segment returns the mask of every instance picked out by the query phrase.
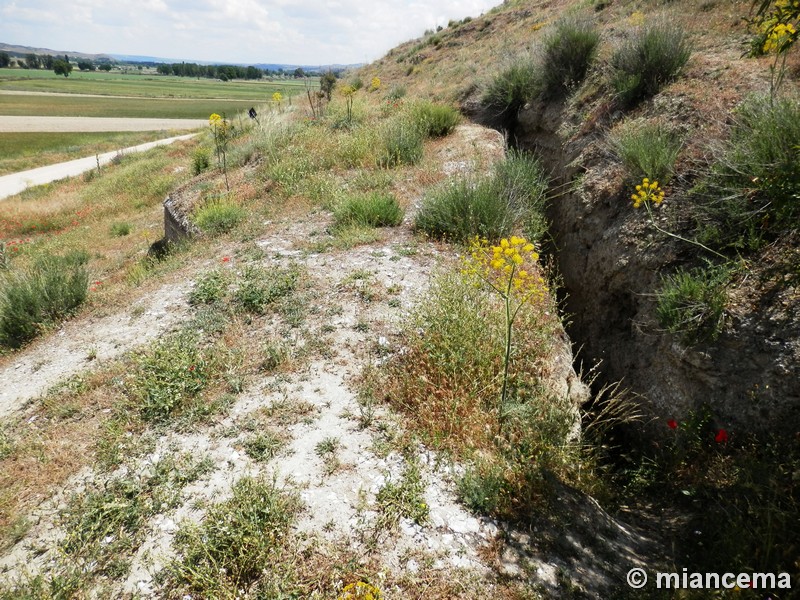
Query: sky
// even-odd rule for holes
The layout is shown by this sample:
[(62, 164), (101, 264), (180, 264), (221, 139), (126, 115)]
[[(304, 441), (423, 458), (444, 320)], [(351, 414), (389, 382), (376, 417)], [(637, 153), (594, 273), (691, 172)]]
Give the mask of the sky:
[(5, 0), (0, 0), (0, 42), (65, 51), (153, 56), (172, 59), (251, 64), (270, 63), (314, 65), (363, 63), (377, 59), (399, 43), (421, 36), (425, 30), (468, 16), (479, 16), (502, 0), (239, 0)]

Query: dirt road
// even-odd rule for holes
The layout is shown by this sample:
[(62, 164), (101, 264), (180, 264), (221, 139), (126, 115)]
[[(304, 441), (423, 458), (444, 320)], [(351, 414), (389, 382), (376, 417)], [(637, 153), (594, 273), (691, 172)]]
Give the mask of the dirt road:
[(150, 142), (136, 146), (57, 164), (45, 166), (0, 177), (0, 200), (19, 193), (29, 187), (40, 185), (61, 179), (78, 175), (97, 167), (99, 162), (100, 166), (107, 164), (118, 154), (132, 153), (145, 151), (157, 146), (169, 144), (181, 140), (189, 139), (197, 134), (187, 134)]

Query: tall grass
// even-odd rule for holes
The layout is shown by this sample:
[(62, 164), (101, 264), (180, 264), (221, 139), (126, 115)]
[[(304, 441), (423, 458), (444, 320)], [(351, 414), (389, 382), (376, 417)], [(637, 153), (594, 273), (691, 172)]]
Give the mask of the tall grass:
[(466, 242), (478, 235), (493, 240), (509, 235), (515, 224), (522, 222), (531, 238), (539, 239), (544, 234), (546, 227), (543, 211), (547, 186), (547, 179), (537, 161), (529, 155), (512, 151), (505, 161), (498, 163), (491, 175), (477, 179), (464, 178), (448, 182), (426, 194), (415, 218), (414, 228), (434, 237), (456, 242)]
[(541, 77), (542, 93), (545, 97), (554, 98), (561, 96), (581, 83), (589, 70), (596, 56), (601, 36), (591, 21), (566, 18), (556, 22), (552, 32), (544, 39), (541, 62)]
[(691, 55), (691, 46), (687, 35), (679, 26), (664, 22), (649, 25), (634, 33), (619, 46), (611, 58), (610, 64), (612, 69), (611, 84), (622, 106), (631, 106), (648, 97), (655, 95), (666, 85), (678, 76)]
[(498, 118), (508, 126), (515, 122), (519, 111), (526, 103), (541, 91), (541, 77), (533, 60), (529, 57), (517, 57), (513, 63), (496, 75), (488, 85), (482, 96), (482, 104), (492, 115)]
[(88, 257), (85, 253), (74, 253), (64, 256), (44, 255), (36, 259), (29, 269), (10, 272), (0, 283), (0, 344), (13, 348), (19, 348), (49, 327), (72, 315), (87, 297), (89, 276), (85, 267)]
[(348, 226), (369, 226), (376, 227), (395, 226), (401, 224), (403, 217), (403, 211), (394, 195), (387, 193), (374, 192), (369, 194), (350, 196), (344, 199), (334, 210), (334, 221), (337, 228)]
[(665, 185), (673, 174), (674, 165), (682, 146), (680, 138), (674, 130), (659, 122), (655, 123), (639, 121), (632, 121), (624, 124), (611, 134), (609, 141), (612, 148), (620, 159), (632, 178), (639, 181), (644, 177)]
[(698, 192), (701, 201), (695, 209), (702, 239), (720, 248), (747, 250), (756, 249), (782, 232), (797, 229), (800, 212), (800, 100), (784, 98), (770, 102), (769, 97), (754, 97), (746, 100), (736, 111), (729, 141), (717, 150), (715, 162), (710, 176)]

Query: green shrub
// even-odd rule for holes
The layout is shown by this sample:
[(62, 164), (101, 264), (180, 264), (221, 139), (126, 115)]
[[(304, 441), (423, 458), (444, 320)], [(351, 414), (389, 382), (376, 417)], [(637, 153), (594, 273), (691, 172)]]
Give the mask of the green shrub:
[(767, 97), (748, 99), (736, 112), (730, 138), (726, 145), (718, 152), (712, 172), (706, 183), (700, 191), (705, 200), (698, 208), (697, 218), (701, 230), (700, 237), (718, 247), (744, 250), (757, 248), (783, 231), (797, 228), (800, 217), (800, 101), (789, 99), (778, 99), (771, 103)]
[[(268, 569), (284, 552), (283, 545), (302, 506), (297, 496), (282, 490), (273, 482), (245, 476), (234, 485), (231, 498), (209, 508), (200, 525), (189, 524), (182, 526), (176, 535), (175, 541), (178, 557), (167, 566), (168, 579), (166, 587), (203, 598), (232, 598), (238, 595), (240, 590), (249, 589), (265, 576), (269, 580), (284, 576)], [(266, 597), (281, 597), (283, 593), (277, 593)]]
[(269, 305), (293, 293), (299, 280), (300, 272), (296, 265), (285, 268), (274, 267), (270, 269), (249, 265), (244, 270), (238, 288), (234, 294), (234, 299), (241, 307), (250, 312), (263, 313)]
[(391, 88), (386, 97), (390, 101), (395, 101), (400, 99), (406, 96), (407, 92), (406, 87), (402, 85), (396, 85)]
[(644, 177), (665, 185), (672, 176), (675, 162), (682, 146), (681, 138), (672, 129), (661, 123), (650, 123), (639, 121), (633, 121), (624, 124), (613, 133), (610, 139), (611, 146), (626, 168), (630, 177), (640, 182)]
[(657, 315), (661, 326), (672, 333), (679, 334), (685, 343), (689, 344), (716, 339), (721, 332), (724, 324), (724, 313), (727, 301), (725, 287), (730, 276), (730, 271), (722, 267), (709, 267), (688, 271), (682, 270), (663, 278), (661, 287), (657, 292)]
[(519, 58), (515, 63), (496, 75), (487, 88), (482, 97), (482, 105), (508, 125), (515, 122), (519, 111), (529, 100), (537, 95), (541, 89), (541, 79), (533, 62), (530, 58), (525, 59)]
[(494, 241), (509, 234), (519, 215), (505, 195), (502, 185), (494, 178), (478, 180), (463, 179), (447, 183), (427, 193), (424, 197), (415, 218), (414, 228), (436, 238), (465, 243), (477, 235)]
[(540, 239), (547, 230), (544, 208), (548, 183), (547, 178), (537, 161), (532, 156), (511, 150), (505, 161), (498, 163), (490, 177), (477, 180), (463, 179), (447, 183), (427, 193), (415, 218), (414, 228), (431, 236), (457, 242), (467, 242), (477, 235), (493, 240), (508, 235), (515, 224), (522, 220), (527, 235), (532, 239)]
[(414, 124), (400, 120), (392, 123), (383, 131), (383, 149), (378, 159), (378, 165), (385, 168), (403, 165), (413, 165), (419, 162), (423, 156), (424, 138), (422, 130)]
[(189, 303), (194, 305), (209, 304), (213, 304), (221, 301), (224, 297), (227, 291), (228, 285), (228, 277), (226, 272), (221, 269), (216, 269), (202, 275), (196, 280), (193, 288), (189, 294)]
[(196, 211), (194, 217), (195, 222), (200, 229), (205, 232), (216, 235), (228, 232), (245, 219), (248, 213), (244, 208), (227, 200), (220, 198), (207, 203)]
[(130, 395), (145, 421), (163, 422), (179, 412), (208, 385), (211, 368), (208, 358), (201, 347), (199, 338), (194, 332), (182, 331), (157, 341), (151, 349), (140, 353), (134, 357), (135, 369), (132, 380), (129, 385)]
[(132, 227), (129, 223), (125, 222), (111, 224), (110, 232), (113, 237), (121, 237), (129, 235), (132, 229)]
[(192, 172), (194, 176), (198, 175), (209, 168), (211, 163), (211, 154), (209, 149), (205, 147), (199, 147), (192, 153)]
[(412, 109), (412, 119), (422, 131), (425, 136), (433, 138), (449, 135), (459, 123), (461, 119), (460, 113), (455, 109), (449, 106), (437, 104), (430, 102), (422, 102), (415, 105)]
[(522, 221), (523, 230), (526, 238), (534, 243), (543, 239), (547, 232), (548, 224), (545, 214), (545, 208), (549, 183), (547, 175), (533, 155), (512, 149), (507, 155), (505, 160), (497, 164), (494, 171), (494, 175), (510, 205), (518, 213), (518, 219)]
[(678, 27), (667, 23), (656, 23), (636, 32), (618, 48), (611, 58), (611, 84), (623, 106), (630, 106), (643, 99), (657, 94), (661, 88), (677, 77), (691, 55), (691, 47), (685, 32)]
[(545, 38), (543, 46), (541, 79), (543, 96), (551, 98), (559, 97), (582, 82), (595, 58), (600, 40), (600, 35), (592, 23), (569, 18), (558, 22), (551, 33)]
[(63, 257), (46, 255), (38, 258), (30, 268), (24, 271), (9, 273), (4, 280), (0, 280), (0, 344), (14, 348), (18, 348), (41, 333), (43, 329), (69, 317), (87, 298), (89, 276), (85, 267), (88, 257), (85, 253), (74, 253)]
[(388, 193), (373, 192), (373, 193), (348, 197), (339, 204), (334, 211), (335, 227), (340, 227), (353, 225), (378, 227), (393, 226), (399, 225), (403, 218), (403, 211), (394, 196)]

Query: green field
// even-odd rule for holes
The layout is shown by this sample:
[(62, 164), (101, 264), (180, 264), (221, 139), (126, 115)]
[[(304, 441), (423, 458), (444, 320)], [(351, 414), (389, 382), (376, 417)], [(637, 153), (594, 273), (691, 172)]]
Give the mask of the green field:
[(108, 152), (171, 136), (162, 132), (121, 132), (119, 133), (0, 133), (0, 176), (16, 172), (85, 157), (95, 153)]
[(10, 95), (0, 94), (0, 115), (21, 116), (64, 116), (154, 118), (191, 118), (206, 119), (213, 113), (225, 114), (232, 116), (253, 106), (266, 103), (268, 99), (263, 97), (259, 100), (166, 99), (99, 97)]
[[(0, 69), (0, 116), (30, 116), (206, 119), (214, 112), (234, 118), (254, 106), (261, 112), (263, 105), (270, 103), (275, 92), (279, 92), (291, 103), (291, 96), (302, 94), (293, 101), (300, 102), (305, 95), (306, 85), (318, 86), (317, 79), (301, 80), (222, 81), (157, 75), (152, 71), (73, 72), (69, 78), (58, 76), (50, 70)], [(108, 151), (157, 139), (165, 134), (151, 133), (6, 133), (0, 134), (0, 175)], [(34, 92), (34, 94), (5, 94), (3, 92)]]
[[(0, 69), (0, 90), (41, 92), (158, 98), (216, 98), (263, 101), (277, 91), (287, 96), (305, 92), (306, 80), (285, 80), (235, 81), (223, 82), (218, 80), (186, 78), (148, 74), (109, 72), (73, 72), (69, 78), (55, 75), (52, 71), (16, 69)], [(308, 84), (316, 88), (318, 84), (318, 79), (308, 79)]]

